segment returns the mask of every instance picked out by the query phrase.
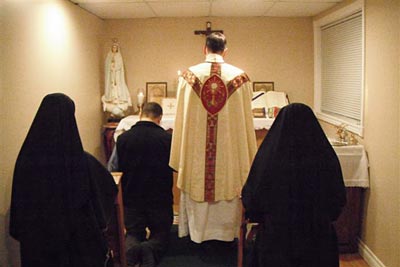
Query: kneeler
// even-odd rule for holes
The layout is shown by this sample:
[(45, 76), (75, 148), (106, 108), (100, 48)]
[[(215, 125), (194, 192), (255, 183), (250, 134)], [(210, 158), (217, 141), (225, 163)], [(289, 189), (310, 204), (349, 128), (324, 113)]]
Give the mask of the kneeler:
[(254, 255), (253, 251), (255, 242), (256, 235), (258, 230), (260, 226), (258, 222), (254, 222), (247, 218), (246, 217), (245, 207), (242, 207), (241, 221), (238, 242), (238, 258), (237, 262), (239, 267), (246, 267), (251, 259), (249, 257), (250, 255)]

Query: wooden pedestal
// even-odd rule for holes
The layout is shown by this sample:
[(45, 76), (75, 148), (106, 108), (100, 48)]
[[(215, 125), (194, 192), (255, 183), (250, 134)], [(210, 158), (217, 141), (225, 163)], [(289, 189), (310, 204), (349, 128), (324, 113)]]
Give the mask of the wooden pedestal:
[(118, 122), (109, 122), (103, 126), (103, 142), (106, 159), (107, 163), (112, 153), (114, 145), (115, 145), (114, 136), (115, 129), (117, 128), (118, 124)]
[(358, 244), (357, 239), (360, 233), (362, 220), (362, 194), (364, 189), (357, 187), (346, 187), (347, 197), (347, 203), (338, 219), (335, 223), (335, 227), (337, 232), (339, 248), (340, 253), (358, 253)]

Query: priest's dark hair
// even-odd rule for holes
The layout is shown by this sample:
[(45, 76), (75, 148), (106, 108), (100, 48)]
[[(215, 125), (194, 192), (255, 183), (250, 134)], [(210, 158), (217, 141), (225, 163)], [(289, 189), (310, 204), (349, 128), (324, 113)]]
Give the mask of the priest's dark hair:
[(206, 47), (213, 53), (220, 53), (224, 52), (226, 44), (226, 39), (225, 35), (219, 32), (215, 32), (210, 34), (209, 34), (206, 39)]
[(158, 103), (154, 102), (149, 102), (144, 104), (142, 113), (144, 116), (152, 119), (157, 118), (163, 115), (163, 111), (161, 106)]

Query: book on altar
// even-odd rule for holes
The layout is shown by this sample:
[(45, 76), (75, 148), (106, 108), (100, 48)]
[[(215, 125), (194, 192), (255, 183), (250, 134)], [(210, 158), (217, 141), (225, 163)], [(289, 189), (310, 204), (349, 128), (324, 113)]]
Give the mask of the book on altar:
[[(253, 93), (252, 106), (254, 117), (265, 117), (267, 113), (269, 118), (276, 117), (277, 113), (280, 109), (288, 104), (288, 100), (285, 92), (280, 92), (274, 91), (262, 92), (258, 91)], [(262, 114), (264, 111), (264, 116)]]

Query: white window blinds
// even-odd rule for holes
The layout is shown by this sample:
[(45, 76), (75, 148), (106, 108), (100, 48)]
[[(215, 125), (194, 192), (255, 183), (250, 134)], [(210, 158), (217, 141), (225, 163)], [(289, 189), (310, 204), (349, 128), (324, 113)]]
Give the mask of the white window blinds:
[(357, 13), (330, 24), (321, 27), (321, 111), (330, 115), (341, 117), (345, 120), (349, 120), (355, 124), (360, 124), (362, 113), (362, 94), (363, 86), (362, 63), (363, 52), (362, 48), (363, 44), (362, 35), (362, 12)]

